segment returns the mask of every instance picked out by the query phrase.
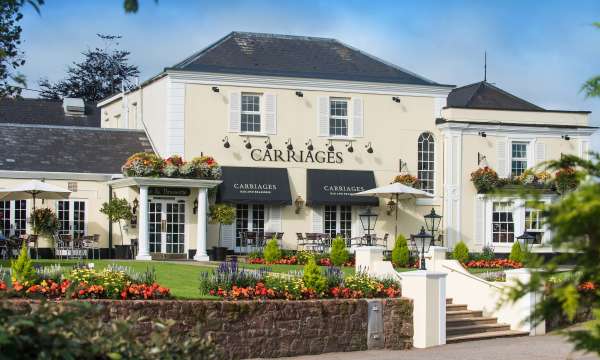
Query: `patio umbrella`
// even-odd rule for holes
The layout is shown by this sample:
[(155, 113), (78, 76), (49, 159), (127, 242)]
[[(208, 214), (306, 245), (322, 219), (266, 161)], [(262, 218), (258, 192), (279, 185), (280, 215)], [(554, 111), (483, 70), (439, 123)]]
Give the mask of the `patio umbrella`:
[(373, 196), (381, 198), (392, 198), (396, 200), (395, 219), (396, 220), (395, 227), (395, 235), (394, 239), (397, 238), (398, 209), (398, 204), (399, 200), (422, 198), (431, 198), (434, 196), (427, 192), (399, 183), (393, 183), (388, 185), (376, 188), (353, 194), (355, 196)]
[(69, 197), (71, 191), (57, 186), (36, 180), (32, 180), (11, 188), (4, 188), (0, 189), (0, 200), (22, 200), (33, 199), (33, 211), (35, 211), (35, 204), (36, 198), (45, 199), (64, 199)]

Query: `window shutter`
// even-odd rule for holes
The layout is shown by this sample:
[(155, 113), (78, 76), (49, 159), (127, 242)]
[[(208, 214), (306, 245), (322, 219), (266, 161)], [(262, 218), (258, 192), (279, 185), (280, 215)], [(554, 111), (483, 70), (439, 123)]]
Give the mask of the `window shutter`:
[(312, 232), (318, 233), (322, 233), (323, 231), (323, 207), (321, 206), (316, 206), (312, 207)]
[(228, 225), (222, 225), (221, 240), (221, 246), (226, 247), (229, 249), (234, 249), (235, 245), (235, 220), (232, 224)]
[(353, 123), (352, 124), (352, 137), (364, 137), (364, 124), (363, 115), (364, 111), (363, 106), (363, 100), (360, 98), (353, 98), (352, 101), (353, 116), (352, 119)]
[(496, 146), (497, 156), (497, 168), (495, 169), (499, 177), (508, 177), (507, 170), (507, 141), (503, 139), (504, 140), (497, 140)]
[(542, 163), (546, 160), (546, 148), (544, 143), (536, 142), (535, 147), (535, 165)]
[(237, 92), (231, 92), (229, 98), (229, 132), (240, 132), (241, 128), (241, 93)]
[(281, 232), (282, 225), (281, 206), (277, 205), (272, 205), (269, 210), (269, 227), (270, 231), (275, 232)]
[(579, 144), (579, 157), (583, 159), (588, 160), (589, 158), (589, 141), (583, 140), (581, 140)]
[(478, 245), (483, 245), (485, 242), (485, 218), (486, 213), (485, 208), (485, 200), (479, 197), (475, 197), (475, 214), (477, 214), (475, 217), (475, 239), (474, 243)]
[(265, 101), (264, 102), (265, 131), (266, 133), (271, 135), (275, 135), (277, 131), (277, 113), (276, 94), (265, 94), (264, 97)]
[(319, 136), (325, 137), (329, 135), (329, 98), (324, 96), (318, 98), (318, 115), (317, 113), (318, 119), (318, 130)]

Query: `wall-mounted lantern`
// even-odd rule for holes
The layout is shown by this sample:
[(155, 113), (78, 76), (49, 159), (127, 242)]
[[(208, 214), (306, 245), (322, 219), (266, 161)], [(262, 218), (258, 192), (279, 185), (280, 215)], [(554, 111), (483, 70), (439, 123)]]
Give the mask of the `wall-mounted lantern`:
[(197, 214), (198, 208), (198, 201), (199, 200), (195, 199), (193, 205), (193, 214)]
[(370, 142), (364, 147), (367, 149), (367, 153), (372, 154), (374, 152), (371, 142)]
[(353, 150), (352, 142), (349, 142), (346, 144), (347, 150), (349, 153), (353, 153), (354, 149)]
[(270, 137), (267, 137), (266, 141), (265, 139), (266, 149), (270, 150), (274, 147), (273, 146), (270, 140)]
[(226, 148), (226, 149), (230, 148), (230, 144), (228, 140), (228, 136), (225, 136), (224, 140), (223, 138), (222, 140), (224, 148)]
[(251, 149), (252, 147), (249, 137), (248, 137), (244, 140), (245, 146), (246, 149)]
[(295, 213), (298, 214), (299, 214), (301, 210), (304, 206), (305, 202), (303, 198), (299, 195), (298, 195), (294, 202), (295, 208)]
[(314, 149), (314, 147), (312, 143), (312, 140), (309, 138), (307, 142), (304, 144), (307, 146), (307, 150), (309, 151), (313, 151)]

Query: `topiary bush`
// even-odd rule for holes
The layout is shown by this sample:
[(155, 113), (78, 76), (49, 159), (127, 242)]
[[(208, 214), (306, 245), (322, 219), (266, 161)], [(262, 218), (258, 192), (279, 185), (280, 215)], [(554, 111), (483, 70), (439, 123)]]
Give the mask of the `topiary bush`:
[(524, 258), (524, 253), (519, 242), (517, 241), (516, 240), (513, 244), (509, 257), (510, 260), (523, 263)]
[(36, 280), (37, 276), (36, 272), (33, 266), (33, 262), (29, 256), (27, 246), (24, 242), (20, 252), (19, 257), (15, 261), (11, 261), (12, 281), (17, 282), (22, 285), (27, 285), (32, 284)]
[(271, 263), (280, 260), (282, 256), (282, 253), (277, 240), (275, 236), (270, 240), (268, 241), (263, 251), (264, 260), (268, 263)]
[(322, 294), (327, 288), (327, 278), (323, 274), (321, 270), (317, 265), (314, 258), (310, 258), (305, 266), (303, 270), (303, 280), (304, 284), (307, 288), (312, 289), (318, 294)]
[(330, 257), (332, 263), (336, 266), (341, 266), (348, 261), (349, 257), (349, 253), (347, 249), (346, 250), (346, 245), (345, 241), (341, 236), (337, 236), (332, 242)]
[(469, 250), (466, 244), (462, 241), (461, 241), (455, 245), (453, 252), (453, 258), (461, 263), (466, 263), (469, 259)]
[(391, 256), (391, 260), (394, 266), (399, 267), (408, 267), (410, 259), (410, 252), (408, 246), (407, 240), (404, 235), (401, 234), (397, 236), (395, 241)]

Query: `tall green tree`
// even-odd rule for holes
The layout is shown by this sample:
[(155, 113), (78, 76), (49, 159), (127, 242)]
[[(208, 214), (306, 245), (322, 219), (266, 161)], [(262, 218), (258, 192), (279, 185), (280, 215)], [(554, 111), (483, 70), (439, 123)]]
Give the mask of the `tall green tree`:
[[(600, 154), (590, 154), (591, 160), (585, 160), (573, 155), (565, 155), (560, 160), (547, 163), (549, 169), (555, 171), (562, 169), (576, 169), (580, 174), (579, 179), (584, 179), (577, 188), (566, 193), (555, 203), (545, 204), (538, 199), (535, 193), (522, 192), (530, 197), (530, 206), (539, 208), (545, 215), (545, 222), (554, 236), (551, 241), (552, 248), (562, 251), (558, 255), (552, 258), (537, 257), (531, 254), (525, 258), (526, 267), (540, 269), (532, 273), (530, 281), (526, 283), (520, 283), (512, 289), (508, 295), (508, 301), (515, 301), (531, 292), (544, 292), (544, 296), (536, 307), (531, 317), (532, 322), (538, 323), (547, 319), (562, 317), (573, 320), (579, 308), (583, 306), (592, 308), (596, 318), (586, 327), (568, 332), (568, 336), (578, 350), (594, 352), (600, 355), (600, 281), (600, 221), (600, 184), (597, 180), (600, 176)], [(563, 272), (566, 267), (569, 271)]]
[(8, 96), (20, 96), (22, 88), (26, 86), (25, 76), (17, 70), (25, 64), (25, 59), (24, 52), (20, 49), (22, 28), (19, 22), (23, 19), (22, 9), (24, 5), (29, 4), (33, 6), (35, 10), (39, 12), (39, 6), (43, 5), (44, 0), (0, 0), (0, 98)]
[(51, 83), (48, 79), (41, 79), (38, 84), (42, 90), (40, 96), (45, 98), (56, 99), (67, 97), (73, 97), (82, 98), (87, 101), (98, 101), (125, 89), (133, 88), (135, 79), (139, 74), (138, 66), (129, 64), (129, 51), (115, 49), (121, 36), (97, 34), (99, 38), (105, 42), (104, 48), (97, 47), (92, 50), (87, 50), (83, 52), (84, 59), (80, 62), (74, 62), (67, 70), (66, 78), (55, 83)]

